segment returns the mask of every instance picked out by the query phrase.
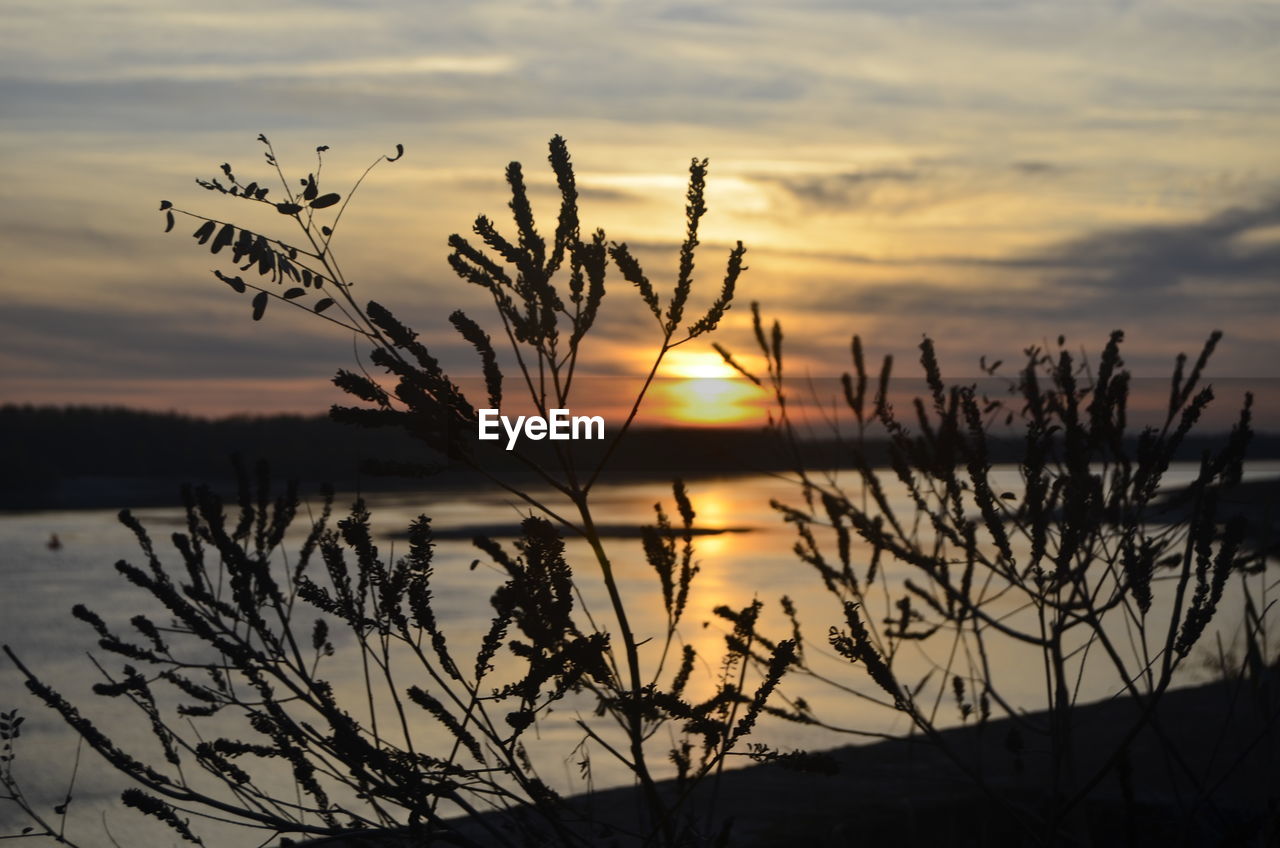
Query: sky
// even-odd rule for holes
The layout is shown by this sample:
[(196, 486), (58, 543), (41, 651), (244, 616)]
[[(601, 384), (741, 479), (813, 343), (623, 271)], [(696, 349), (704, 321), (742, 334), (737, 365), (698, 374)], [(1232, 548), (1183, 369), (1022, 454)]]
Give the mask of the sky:
[[(274, 307), (253, 323), (248, 302), (209, 273), (232, 269), (192, 241), (187, 218), (167, 235), (158, 203), (272, 229), (288, 220), (247, 214), (243, 203), (196, 186), (228, 161), (240, 177), (269, 183), (258, 133), (269, 136), (292, 179), (315, 169), (314, 148), (327, 144), (323, 188), (344, 193), (369, 163), (403, 145), (404, 158), (377, 166), (352, 200), (333, 248), (361, 294), (391, 306), (459, 376), (476, 371), (474, 355), (446, 321), (460, 307), (493, 330), (484, 292), (457, 279), (448, 266), (446, 239), (484, 213), (507, 225), (505, 164), (524, 162), (537, 212), (552, 221), (556, 200), (546, 159), (548, 139), (563, 134), (575, 161), (584, 223), (634, 247), (659, 287), (674, 280), (690, 157), (711, 160), (694, 300), (706, 304), (718, 289), (729, 247), (740, 238), (749, 249), (736, 303), (715, 338), (734, 351), (751, 351), (749, 301), (783, 324), (791, 370), (823, 381), (847, 369), (849, 337), (857, 332), (871, 357), (893, 352), (904, 376), (924, 333), (935, 339), (946, 375), (976, 376), (980, 355), (1016, 366), (1027, 346), (1066, 343), (1095, 357), (1113, 328), (1126, 330), (1125, 360), (1138, 377), (1166, 378), (1179, 351), (1195, 354), (1212, 329), (1226, 333), (1209, 374), (1271, 395), (1280, 362), (1280, 5), (1273, 2), (1033, 2), (1029, 0), (877, 0), (873, 2), (410, 2), (118, 2), (0, 0), (0, 402), (125, 405), (208, 415), (322, 410), (344, 399), (328, 378), (365, 359), (351, 335), (302, 311)], [(655, 332), (634, 289), (615, 275), (585, 361), (600, 405), (643, 374)], [(714, 356), (701, 341), (681, 350), (670, 377), (715, 376)]]

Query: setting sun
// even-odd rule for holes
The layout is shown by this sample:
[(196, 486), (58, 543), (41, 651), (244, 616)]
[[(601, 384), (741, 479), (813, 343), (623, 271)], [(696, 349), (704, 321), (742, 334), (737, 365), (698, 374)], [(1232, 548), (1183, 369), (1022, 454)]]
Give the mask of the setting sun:
[(658, 416), (672, 423), (688, 425), (736, 425), (762, 423), (765, 416), (761, 404), (764, 392), (741, 376), (716, 353), (708, 351), (692, 351), (676, 350), (671, 353), (661, 372), (664, 379), (656, 387), (656, 397), (661, 405), (656, 411)]
[(668, 354), (662, 372), (665, 376), (692, 379), (737, 379), (741, 376), (730, 366), (723, 359), (719, 354), (711, 351), (689, 351), (678, 349)]

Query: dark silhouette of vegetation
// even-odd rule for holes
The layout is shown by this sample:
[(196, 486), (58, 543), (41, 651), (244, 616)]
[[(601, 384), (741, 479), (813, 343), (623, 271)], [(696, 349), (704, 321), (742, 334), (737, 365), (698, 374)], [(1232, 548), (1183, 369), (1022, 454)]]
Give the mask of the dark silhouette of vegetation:
[[(762, 601), (715, 611), (728, 629), (720, 656), (702, 656), (681, 634), (698, 567), (694, 503), (681, 479), (638, 539), (655, 578), (652, 598), (624, 597), (611, 553), (616, 543), (596, 517), (596, 485), (613, 471), (658, 368), (669, 350), (713, 331), (732, 305), (746, 250), (736, 245), (717, 289), (692, 308), (707, 161), (692, 160), (683, 240), (672, 285), (655, 285), (626, 246), (580, 227), (575, 178), (563, 139), (552, 139), (549, 160), (561, 198), (554, 226), (538, 230), (519, 163), (507, 167), (514, 235), (479, 216), (471, 237), (452, 236), (449, 261), (458, 276), (493, 297), (493, 336), (461, 311), (450, 322), (476, 351), (486, 400), (470, 399), (411, 329), (378, 302), (358, 303), (331, 244), (350, 197), (322, 189), (323, 147), (313, 173), (289, 181), (263, 138), (284, 194), (239, 179), (229, 165), (201, 186), (239, 202), (270, 205), (302, 234), (290, 242), (162, 203), (167, 229), (194, 217), (196, 240), (237, 267), (216, 277), (249, 299), (254, 321), (275, 305), (306, 309), (363, 339), (381, 375), (341, 370), (333, 381), (361, 404), (332, 410), (335, 421), (410, 434), (428, 455), (465, 468), (520, 501), (529, 513), (513, 546), (478, 537), (474, 544), (501, 579), (489, 599), (489, 626), (473, 640), (452, 632), (433, 583), (434, 537), (426, 515), (407, 528), (408, 552), (392, 557), (379, 548), (362, 500), (335, 523), (332, 492), (304, 519), (296, 483), (277, 488), (264, 465), (239, 471), (234, 504), (205, 487), (183, 489), (186, 523), (172, 538), (181, 562), (167, 566), (141, 522), (124, 510), (146, 564), (117, 563), (118, 572), (164, 608), (164, 622), (139, 613), (124, 630), (81, 604), (73, 611), (121, 665), (100, 664), (99, 695), (129, 700), (152, 729), (163, 763), (125, 750), (8, 649), (30, 690), (134, 784), (121, 800), (196, 842), (200, 815), (257, 828), (260, 840), (347, 836), (457, 845), (714, 845), (734, 840), (732, 812), (716, 806), (730, 756), (829, 775), (835, 758), (767, 746), (752, 736), (763, 715), (859, 734), (786, 694), (787, 682), (803, 678), (899, 712), (995, 806), (1001, 837), (1025, 844), (1084, 844), (1094, 832), (1089, 803), (1103, 780), (1119, 779), (1131, 812), (1141, 805), (1126, 777), (1132, 746), (1154, 733), (1171, 768), (1190, 779), (1195, 797), (1176, 813), (1192, 821), (1221, 808), (1220, 781), (1193, 768), (1158, 712), (1174, 678), (1238, 588), (1247, 645), (1236, 684), (1255, 696), (1270, 728), (1276, 718), (1266, 565), (1243, 518), (1226, 519), (1219, 505), (1239, 479), (1252, 431), (1248, 400), (1232, 433), (1205, 455), (1177, 513), (1156, 513), (1164, 478), (1213, 394), (1201, 382), (1216, 336), (1189, 372), (1179, 359), (1164, 426), (1128, 435), (1120, 333), (1112, 336), (1095, 368), (1033, 347), (1005, 399), (944, 383), (931, 341), (920, 345), (928, 392), (905, 416), (890, 403), (891, 361), (872, 375), (857, 336), (843, 390), (854, 430), (837, 438), (856, 472), (853, 488), (821, 469), (790, 418), (782, 326), (752, 316), (766, 371), (756, 376), (724, 350), (727, 360), (774, 393), (774, 435), (796, 474), (801, 500), (774, 506), (797, 531), (796, 554), (840, 603), (844, 615), (807, 639), (812, 621), (787, 597), (778, 602), (789, 625), (783, 639), (764, 631)], [(580, 381), (578, 354), (600, 311), (608, 272), (632, 285), (653, 322), (652, 364), (623, 423), (595, 453), (565, 442), (513, 453), (514, 467), (490, 464), (475, 437), (478, 405), (497, 406), (517, 392), (540, 413), (569, 406)], [(592, 757), (610, 757), (634, 778), (633, 815), (601, 815), (586, 798), (563, 798), (540, 777), (530, 754), (540, 724), (553, 709), (576, 711), (582, 773), (590, 783)], [(1102, 664), (1134, 708), (1100, 757), (1081, 757), (1077, 697), (1085, 666)], [(991, 780), (982, 757), (942, 731), (944, 702), (980, 732), (1005, 716), (1003, 750), (1041, 795)], [(1043, 721), (1009, 698), (1003, 676), (1033, 670), (1044, 677)], [(994, 422), (1021, 421), (1016, 481), (995, 473)], [(23, 795), (7, 760), (1, 773), (10, 800), (32, 816), (32, 835), (72, 840)], [(334, 687), (326, 672), (341, 652), (355, 653), (364, 687), (355, 700)], [(1002, 669), (990, 659), (1003, 642), (1022, 646), (1029, 665)], [(433, 464), (385, 456), (382, 470), (427, 478)], [(658, 630), (640, 633), (632, 623), (643, 603), (662, 609)], [(450, 741), (424, 748), (419, 728), (428, 720)], [(1267, 825), (1258, 814), (1241, 824), (1243, 838), (1261, 839)], [(837, 677), (817, 663), (823, 651), (848, 660)], [(589, 552), (580, 563), (566, 556), (566, 538)], [(2, 732), (15, 738), (20, 717), (7, 713)], [(659, 781), (658, 762), (673, 764), (674, 779)], [(871, 452), (880, 439), (887, 471)]]
[[(1124, 334), (1115, 330), (1093, 366), (1071, 354), (1060, 337), (1056, 352), (1030, 347), (1005, 396), (986, 397), (970, 385), (945, 383), (932, 340), (922, 340), (920, 361), (930, 391), (904, 412), (888, 402), (893, 360), (886, 356), (877, 376), (869, 370), (860, 336), (852, 337), (853, 370), (841, 378), (852, 429), (845, 434), (855, 470), (853, 486), (826, 470), (806, 465), (789, 413), (782, 327), (766, 334), (758, 308), (753, 306), (756, 339), (768, 373), (757, 378), (722, 350), (725, 359), (774, 392), (776, 433), (792, 452), (802, 503), (773, 505), (797, 532), (796, 553), (844, 606), (845, 621), (829, 628), (830, 647), (866, 672), (885, 697), (999, 805), (1000, 818), (1018, 822), (1022, 839), (1048, 844), (1089, 842), (1090, 824), (1081, 809), (1104, 780), (1126, 780), (1130, 744), (1148, 728), (1159, 737), (1169, 768), (1191, 788), (1173, 813), (1187, 826), (1231, 808), (1232, 798), (1219, 792), (1221, 775), (1196, 772), (1181, 749), (1200, 743), (1163, 732), (1158, 707), (1177, 671), (1202, 641), (1234, 582), (1245, 659), (1236, 680), (1252, 689), (1271, 748), (1280, 707), (1275, 678), (1279, 656), (1266, 639), (1276, 585), (1267, 575), (1270, 525), (1254, 526), (1230, 498), (1242, 481), (1244, 457), (1253, 437), (1250, 393), (1229, 436), (1200, 454), (1196, 479), (1170, 496), (1161, 483), (1214, 396), (1203, 371), (1222, 334), (1214, 332), (1188, 372), (1186, 356), (1178, 356), (1163, 424), (1127, 433), (1130, 377), (1119, 354)], [(982, 725), (998, 714), (1011, 720), (1006, 744), (1014, 759), (1037, 750), (1042, 773), (1029, 777), (1045, 794), (1029, 800), (1020, 786), (991, 787), (979, 761), (954, 752), (940, 733), (940, 707), (950, 701), (963, 721)], [(1092, 676), (1107, 671), (1112, 690), (1135, 706), (1101, 752), (1096, 731), (1084, 737), (1075, 714), (1086, 667)], [(1001, 421), (1020, 421), (1025, 436), (1015, 478), (994, 470), (989, 431)], [(1043, 701), (1009, 700), (1010, 681), (1031, 673), (1042, 677)], [(889, 467), (880, 469), (867, 455), (867, 433), (875, 430), (889, 435)], [(992, 660), (994, 644), (1023, 646), (1028, 666), (1003, 667)], [(1251, 812), (1243, 832), (1258, 840), (1274, 824), (1275, 810)], [(1025, 713), (1036, 706), (1043, 712), (1033, 721)]]
[[(333, 408), (334, 419), (363, 426), (403, 428), (437, 455), (462, 464), (524, 502), (531, 512), (513, 552), (485, 538), (475, 543), (509, 578), (494, 594), (492, 624), (473, 656), (459, 654), (438, 622), (430, 586), (432, 537), (425, 515), (410, 528), (410, 553), (391, 562), (374, 547), (362, 503), (333, 530), (328, 527), (329, 500), (288, 567), (278, 557), (299, 506), (295, 488), (274, 494), (262, 470), (255, 484), (242, 478), (239, 517), (230, 523), (219, 500), (206, 489), (187, 491), (188, 530), (173, 537), (184, 563), (172, 574), (160, 561), (145, 530), (127, 512), (122, 514), (147, 554), (148, 568), (118, 564), (125, 577), (154, 596), (173, 618), (167, 626), (135, 617), (141, 643), (122, 637), (86, 607), (74, 611), (99, 634), (100, 646), (130, 660), (98, 693), (132, 700), (149, 718), (169, 769), (152, 768), (118, 747), (10, 653), (32, 689), (106, 759), (142, 786), (124, 800), (195, 840), (184, 815), (211, 811), (278, 834), (336, 834), (352, 830), (407, 830), (422, 840), (474, 841), (479, 835), (445, 819), (443, 812), (465, 812), (488, 839), (517, 844), (535, 838), (562, 844), (593, 843), (593, 823), (539, 780), (524, 750), (524, 736), (554, 703), (587, 692), (601, 721), (580, 722), (585, 744), (618, 759), (635, 776), (646, 813), (626, 835), (645, 844), (685, 844), (710, 839), (684, 788), (674, 798), (659, 792), (649, 764), (657, 749), (677, 759), (681, 787), (718, 773), (729, 753), (743, 744), (793, 654), (791, 641), (769, 645), (767, 669), (753, 684), (747, 660), (759, 647), (749, 633), (758, 605), (739, 611), (710, 698), (687, 702), (683, 690), (700, 658), (677, 635), (694, 575), (693, 511), (681, 482), (674, 485), (676, 522), (662, 512), (644, 536), (644, 552), (657, 574), (667, 620), (660, 656), (642, 658), (637, 636), (593, 512), (592, 490), (630, 429), (645, 393), (667, 352), (713, 329), (731, 304), (745, 248), (731, 250), (721, 288), (698, 313), (692, 313), (693, 273), (707, 162), (691, 163), (685, 234), (674, 284), (664, 297), (623, 243), (608, 243), (602, 230), (581, 237), (574, 176), (563, 140), (552, 139), (549, 158), (562, 199), (550, 241), (536, 229), (519, 163), (507, 167), (517, 234), (509, 240), (483, 215), (473, 227), (483, 247), (454, 235), (450, 262), (458, 275), (490, 292), (521, 390), (539, 412), (569, 407), (581, 344), (599, 313), (609, 259), (638, 290), (657, 327), (652, 367), (625, 420), (594, 464), (561, 449), (548, 467), (517, 451), (514, 458), (555, 497), (548, 500), (486, 466), (476, 448), (476, 409), (415, 334), (379, 303), (355, 301), (330, 244), (347, 203), (317, 187), (322, 160), (294, 192), (265, 137), (261, 140), (286, 192), (275, 208), (301, 228), (300, 246), (161, 203), (169, 230), (180, 213), (200, 220), (194, 237), (216, 254), (226, 249), (241, 272), (256, 271), (261, 283), (216, 271), (217, 278), (252, 298), (252, 317), (259, 320), (273, 300), (310, 309), (368, 341), (371, 362), (392, 376), (390, 391), (366, 374), (340, 370), (334, 382), (367, 406)], [(348, 629), (367, 674), (368, 714), (358, 720), (316, 670), (332, 648), (330, 620)], [(498, 407), (507, 388), (491, 338), (462, 311), (450, 320), (479, 355), (490, 406)], [(189, 733), (163, 715), (154, 686), (174, 687), (190, 701), (175, 708), (183, 720), (216, 719), (237, 711), (247, 725), (235, 735)], [(584, 539), (592, 553), (608, 610), (589, 610), (577, 575), (563, 557), (562, 531)], [(456, 740), (447, 755), (417, 751), (407, 715), (419, 709), (434, 717)], [(306, 800), (280, 798), (260, 788), (248, 761), (286, 764)], [(225, 164), (222, 179), (199, 181), (206, 189), (252, 203), (273, 203), (258, 182), (242, 183)], [(199, 788), (183, 772), (194, 765), (217, 780), (222, 794)], [(475, 815), (483, 810), (507, 810), (511, 834)], [(397, 471), (429, 475), (433, 468), (400, 461)], [(298, 620), (304, 609), (323, 614), (313, 627)], [(334, 205), (338, 211), (324, 224), (317, 212)]]

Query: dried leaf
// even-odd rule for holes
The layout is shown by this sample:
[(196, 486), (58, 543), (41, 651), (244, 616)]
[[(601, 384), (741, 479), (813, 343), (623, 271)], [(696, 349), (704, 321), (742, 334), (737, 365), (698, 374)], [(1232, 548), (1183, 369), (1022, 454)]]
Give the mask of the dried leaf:
[(229, 224), (225, 224), (219, 231), (211, 246), (211, 252), (217, 254), (223, 248), (232, 244), (235, 233), (235, 228)]
[(213, 234), (216, 224), (212, 221), (205, 221), (193, 234), (200, 244), (204, 245)]
[(246, 284), (240, 276), (230, 277), (224, 274), (220, 271), (215, 270), (214, 273), (216, 277), (226, 283), (238, 293), (244, 293), (246, 290)]

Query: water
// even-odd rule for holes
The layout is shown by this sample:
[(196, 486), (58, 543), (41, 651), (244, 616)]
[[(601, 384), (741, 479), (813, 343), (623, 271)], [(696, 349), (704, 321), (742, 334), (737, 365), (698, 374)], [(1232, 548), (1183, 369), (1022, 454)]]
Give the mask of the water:
[[(86, 653), (97, 648), (90, 628), (68, 615), (72, 604), (84, 602), (119, 632), (129, 633), (128, 618), (141, 611), (165, 621), (111, 566), (118, 559), (144, 564), (136, 542), (111, 511), (17, 513), (0, 517), (0, 639), (143, 762), (163, 762), (145, 723), (128, 703), (93, 696), (89, 688), (100, 679)], [(689, 487), (699, 527), (747, 529), (696, 538), (699, 571), (681, 632), (703, 660), (690, 683), (690, 700), (708, 696), (730, 625), (712, 611), (720, 603), (737, 610), (758, 599), (765, 603), (764, 631), (782, 639), (791, 633), (777, 603), (784, 594), (794, 600), (806, 630), (810, 663), (834, 683), (884, 701), (863, 670), (835, 657), (825, 646), (828, 625), (843, 625), (840, 603), (824, 590), (813, 569), (794, 556), (795, 533), (768, 504), (773, 499), (796, 504), (800, 494), (792, 481), (764, 476), (693, 482)], [(77, 736), (27, 693), (16, 670), (5, 660), (0, 666), (0, 709), (19, 708), (26, 717), (15, 769), (27, 793), (46, 811), (62, 800), (74, 760)], [(481, 554), (466, 540), (446, 539), (437, 543), (434, 580), (436, 605), (452, 645), (464, 659), (473, 651), (490, 620), (489, 597), (501, 578), (488, 564), (472, 565)], [(392, 537), (421, 512), (431, 516), (437, 530), (518, 523), (529, 508), (511, 496), (451, 492), (369, 497), (378, 543), (385, 555), (403, 551), (407, 544)], [(86, 750), (77, 780), (68, 833), (86, 845), (107, 845), (106, 827), (120, 844), (167, 844), (175, 838), (119, 806), (120, 779)], [(654, 637), (641, 648), (645, 662), (657, 665), (665, 622), (657, 577), (645, 562), (639, 539), (615, 538), (606, 541), (638, 638)], [(592, 722), (589, 701), (569, 699), (540, 723), (530, 738), (530, 750), (544, 779), (562, 790), (582, 791), (579, 718)], [(818, 716), (839, 727), (875, 733), (903, 733), (910, 729), (904, 715), (816, 680), (793, 678), (784, 686), (787, 696), (805, 698)], [(1044, 704), (1044, 680), (1038, 656), (1005, 640), (993, 640), (990, 662), (1008, 702), (1035, 710)], [(926, 680), (926, 704), (938, 700), (937, 723), (956, 724), (961, 718), (948, 686), (936, 695), (951, 645), (942, 633), (925, 643), (908, 643), (900, 660), (903, 680)], [(674, 514), (670, 488), (657, 482), (603, 486), (595, 493), (600, 525), (650, 523), (657, 501)], [(338, 653), (320, 667), (351, 713), (366, 717), (362, 671), (350, 635), (334, 631)], [(762, 723), (758, 741), (813, 750), (863, 740), (861, 736), (770, 719)], [(612, 627), (612, 615), (590, 555), (582, 541), (568, 541), (568, 558), (584, 588), (583, 600), (596, 619)], [(180, 509), (139, 510), (167, 566), (181, 568), (167, 536), (184, 527)], [(1096, 655), (1079, 681), (1081, 702), (1114, 695), (1120, 686), (1115, 672)], [(451, 741), (426, 714), (411, 713), (411, 731), (420, 750), (437, 752)], [(597, 746), (590, 753), (593, 786), (627, 784), (629, 774)], [(236, 832), (218, 843), (256, 845), (268, 836)], [(1218, 622), (1228, 644), (1238, 628), (1238, 619), (1226, 611)], [(8, 805), (0, 804), (0, 831), (9, 832), (19, 822)], [(1251, 468), (1252, 477), (1280, 474), (1280, 465), (1263, 463)], [(1192, 468), (1175, 468), (1168, 481), (1172, 486), (1191, 479)], [(892, 599), (902, 596), (899, 571), (889, 585)], [(119, 669), (118, 658), (96, 651), (106, 667)], [(1016, 488), (1016, 472), (1000, 471), (1009, 488)], [(407, 675), (396, 681), (400, 688), (423, 681)], [(677, 662), (671, 656), (662, 677), (668, 682)], [(1238, 597), (1229, 593), (1221, 608), (1238, 607)], [(57, 551), (46, 546), (53, 533), (63, 542)], [(855, 549), (853, 562), (866, 564), (865, 552)], [(900, 492), (890, 494), (908, 514)], [(974, 658), (958, 657), (955, 668)], [(1003, 611), (1017, 617), (1016, 604)], [(379, 711), (384, 728), (391, 717)]]

